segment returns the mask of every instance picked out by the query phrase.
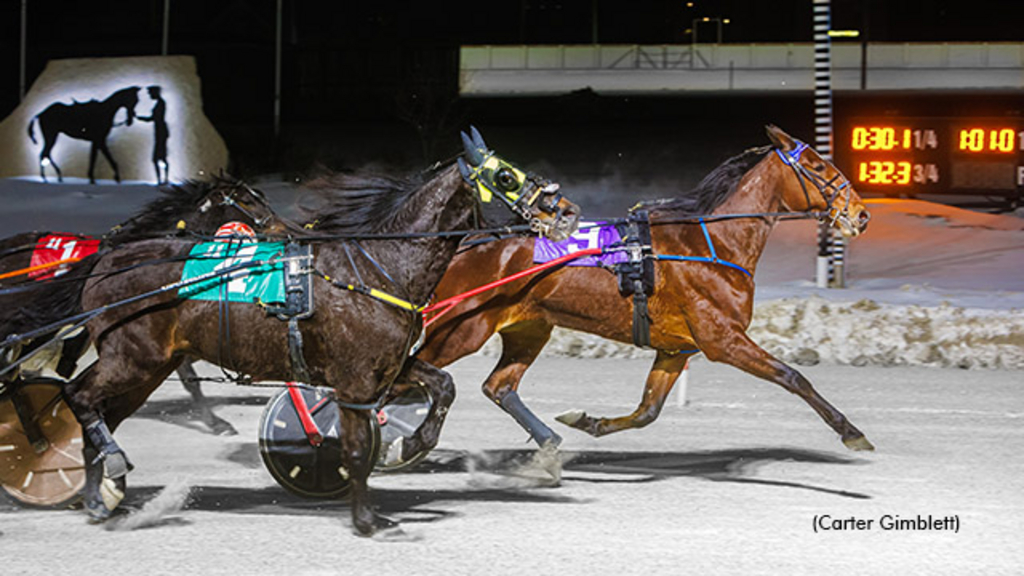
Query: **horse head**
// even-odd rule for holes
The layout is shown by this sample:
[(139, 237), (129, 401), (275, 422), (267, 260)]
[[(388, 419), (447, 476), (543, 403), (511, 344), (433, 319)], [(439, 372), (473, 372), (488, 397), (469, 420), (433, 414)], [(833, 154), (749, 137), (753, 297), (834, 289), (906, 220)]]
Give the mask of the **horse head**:
[(565, 198), (559, 191), (559, 185), (533, 173), (526, 172), (498, 156), (488, 148), (476, 127), (471, 127), (471, 134), (461, 133), (465, 156), (458, 159), (458, 166), (464, 180), (474, 191), (480, 202), (488, 205), (495, 197), (511, 211), (530, 223), (532, 230), (555, 241), (565, 240), (577, 229), (580, 212), (579, 206)]
[(126, 109), (127, 117), (125, 124), (127, 126), (131, 126), (135, 118), (136, 114), (135, 109), (139, 101), (139, 92), (142, 88), (136, 85), (117, 91), (104, 102), (113, 104), (115, 110), (122, 107)]
[(224, 182), (218, 181), (200, 201), (195, 212), (200, 221), (204, 218), (212, 218), (213, 222), (200, 224), (200, 228), (206, 229), (230, 220), (241, 220), (251, 224), (260, 232), (266, 234), (284, 233), (286, 225), (275, 213), (263, 193), (240, 181), (232, 182)]
[(864, 231), (870, 219), (870, 214), (852, 184), (831, 161), (824, 158), (810, 146), (792, 137), (775, 125), (767, 125), (766, 130), (777, 157), (794, 171), (800, 186), (789, 186), (782, 200), (787, 209), (821, 213), (823, 219), (827, 218), (832, 226), (837, 226), (844, 236), (855, 237)]

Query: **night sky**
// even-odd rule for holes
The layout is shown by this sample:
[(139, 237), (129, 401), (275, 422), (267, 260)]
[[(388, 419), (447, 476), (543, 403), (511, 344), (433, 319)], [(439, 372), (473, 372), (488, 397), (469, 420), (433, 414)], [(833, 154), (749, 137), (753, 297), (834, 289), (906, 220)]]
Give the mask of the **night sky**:
[[(811, 0), (752, 1), (748, 0), (520, 0), (428, 2), (420, 1), (382, 1), (376, 2), (284, 0), (282, 121), (285, 126), (298, 123), (397, 122), (396, 102), (429, 84), (429, 89), (458, 97), (458, 46), (470, 44), (688, 44), (696, 21), (699, 41), (714, 41), (717, 34), (715, 22), (703, 23), (701, 17), (728, 19), (722, 30), (723, 43), (809, 42), (812, 34)], [(195, 55), (203, 85), (205, 111), (218, 128), (229, 133), (236, 126), (270, 126), (273, 104), (275, 0), (171, 0), (170, 53)], [(164, 0), (116, 0), (72, 3), (53, 0), (28, 0), (27, 74), (29, 86), (49, 59), (160, 54)], [(861, 29), (861, 39), (873, 42), (1018, 41), (1024, 39), (1024, 1), (1010, 0), (833, 0), (833, 29)], [(0, 6), (0, 117), (9, 114), (18, 104), (20, 0), (3, 0)], [(678, 106), (636, 107), (643, 115), (693, 107), (692, 95)], [(514, 113), (522, 116), (525, 105), (519, 104)]]

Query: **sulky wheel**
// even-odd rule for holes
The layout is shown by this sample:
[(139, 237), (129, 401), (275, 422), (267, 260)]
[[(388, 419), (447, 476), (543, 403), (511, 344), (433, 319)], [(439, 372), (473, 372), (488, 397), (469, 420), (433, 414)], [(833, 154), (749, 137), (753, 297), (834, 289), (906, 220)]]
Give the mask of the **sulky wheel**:
[[(337, 498), (346, 494), (350, 488), (349, 473), (342, 465), (341, 430), (338, 408), (332, 400), (334, 394), (330, 389), (305, 386), (295, 387), (300, 394), (323, 437), (322, 443), (315, 447), (307, 437), (288, 388), (284, 388), (272, 397), (262, 415), (259, 430), (259, 449), (265, 465), (277, 482), (288, 491), (307, 498)], [(376, 459), (380, 444), (380, 432), (375, 418), (368, 418), (372, 440), (371, 459)]]
[(424, 459), (430, 450), (423, 450), (406, 460), (399, 459), (405, 438), (412, 436), (425, 421), (432, 405), (433, 400), (426, 386), (419, 381), (395, 384), (401, 387), (399, 395), (380, 409), (377, 416), (381, 431), (382, 447), (381, 454), (375, 470), (387, 472), (399, 471), (411, 467)]
[[(86, 482), (82, 451), (82, 430), (70, 408), (63, 402), (60, 385), (45, 383), (19, 383), (16, 390), (8, 390), (0, 399), (0, 483), (7, 494), (25, 505), (43, 507), (62, 507), (77, 500)], [(32, 430), (32, 439), (26, 432), (26, 427)], [(19, 405), (14, 404), (15, 394)]]

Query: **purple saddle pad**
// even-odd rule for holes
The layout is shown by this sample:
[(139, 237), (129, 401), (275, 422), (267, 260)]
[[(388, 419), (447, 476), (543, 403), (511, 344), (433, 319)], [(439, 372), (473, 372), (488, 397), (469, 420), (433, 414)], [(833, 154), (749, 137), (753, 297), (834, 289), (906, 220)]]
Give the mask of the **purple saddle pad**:
[[(581, 223), (581, 228), (569, 238), (557, 243), (542, 237), (537, 237), (535, 241), (533, 261), (537, 263), (545, 263), (560, 257), (583, 250), (593, 248), (604, 248), (622, 241), (620, 235), (614, 226), (599, 222), (594, 223)], [(594, 256), (581, 257), (568, 262), (566, 266), (590, 266), (611, 265), (628, 261), (628, 255), (622, 251), (616, 251)]]

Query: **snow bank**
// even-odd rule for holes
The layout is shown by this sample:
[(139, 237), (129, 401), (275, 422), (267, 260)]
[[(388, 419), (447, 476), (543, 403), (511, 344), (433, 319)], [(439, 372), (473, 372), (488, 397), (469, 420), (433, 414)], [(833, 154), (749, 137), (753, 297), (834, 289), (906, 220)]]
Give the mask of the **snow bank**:
[[(1024, 311), (967, 308), (945, 303), (935, 306), (883, 304), (870, 299), (853, 302), (836, 302), (813, 296), (805, 298), (787, 298), (759, 303), (755, 308), (754, 319), (747, 333), (758, 343), (775, 356), (789, 363), (803, 365), (826, 363), (860, 366), (915, 366), (956, 367), (968, 369), (1024, 369)], [(543, 354), (587, 358), (653, 358), (653, 352), (586, 334), (557, 328)], [(500, 340), (494, 337), (483, 349), (484, 354), (496, 356), (500, 353)]]

